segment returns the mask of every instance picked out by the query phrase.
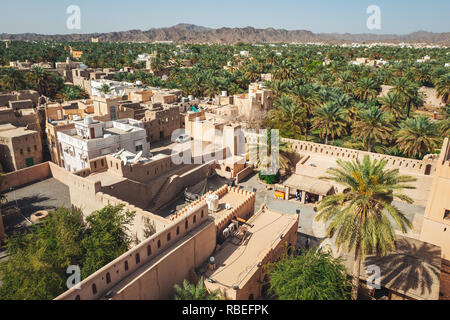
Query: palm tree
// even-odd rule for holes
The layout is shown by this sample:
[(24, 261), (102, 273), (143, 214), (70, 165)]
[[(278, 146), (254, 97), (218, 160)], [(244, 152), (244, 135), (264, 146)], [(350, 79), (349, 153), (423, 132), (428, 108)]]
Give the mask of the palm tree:
[(406, 233), (413, 225), (406, 217), (392, 202), (395, 197), (408, 203), (413, 203), (412, 199), (401, 193), (402, 189), (413, 189), (414, 187), (406, 184), (417, 180), (409, 176), (399, 175), (398, 169), (385, 169), (386, 161), (370, 160), (369, 156), (365, 156), (361, 163), (359, 159), (349, 162), (337, 159), (337, 168), (328, 169), (329, 176), (320, 178), (340, 183), (349, 192), (336, 194), (326, 197), (319, 203), (316, 220), (330, 223), (326, 231), (330, 238), (336, 236), (335, 240), (336, 246), (350, 252), (354, 251), (354, 258), (352, 288), (352, 299), (357, 299), (359, 283), (361, 262), (367, 254), (385, 255), (391, 250), (395, 248), (396, 235), (389, 217), (393, 220), (402, 232)]
[(109, 85), (105, 83), (106, 84), (104, 84), (97, 90), (99, 91), (105, 95), (109, 94), (112, 90), (112, 89)]
[(257, 66), (254, 64), (249, 64), (245, 70), (244, 77), (247, 79), (251, 82), (257, 81), (261, 76), (261, 72), (259, 72)]
[(405, 120), (400, 124), (400, 128), (396, 135), (397, 139), (397, 144), (400, 150), (401, 150), (410, 157), (422, 157), (427, 154), (432, 152), (439, 146), (440, 138), (436, 124), (432, 122), (427, 118), (422, 116), (415, 118), (409, 118)]
[(441, 113), (445, 118), (445, 119), (440, 121), (439, 125), (440, 129), (441, 132), (444, 137), (450, 137), (450, 104), (448, 104), (442, 108)]
[(412, 107), (418, 107), (423, 105), (423, 101), (420, 96), (418, 91), (418, 87), (415, 83), (411, 82), (405, 77), (395, 78), (393, 82), (393, 87), (390, 91), (397, 94), (401, 102), (407, 109), (407, 117), (410, 117), (410, 112)]
[(278, 80), (291, 80), (295, 79), (296, 72), (295, 68), (291, 62), (287, 60), (282, 60), (280, 64), (278, 64), (275, 70), (274, 74), (274, 78)]
[(378, 84), (373, 78), (369, 77), (363, 77), (356, 82), (354, 92), (355, 97), (361, 100), (366, 101), (370, 98), (375, 98), (378, 94), (380, 90), (380, 86)]
[(401, 104), (401, 103), (398, 95), (394, 93), (389, 92), (386, 96), (380, 97), (378, 100), (381, 106), (381, 110), (382, 110), (388, 114), (392, 114), (396, 122), (402, 115)]
[(211, 292), (210, 293), (204, 285), (204, 280), (202, 276), (196, 285), (190, 283), (186, 280), (183, 281), (183, 288), (176, 284), (174, 287), (175, 291), (174, 300), (220, 300), (220, 291), (218, 290)]
[(6, 68), (3, 73), (2, 77), (0, 79), (0, 83), (2, 87), (7, 89), (10, 90), (19, 90), (24, 88), (25, 84), (24, 78), (22, 72), (16, 69), (12, 68)]
[(374, 142), (378, 142), (388, 137), (391, 132), (391, 129), (386, 118), (385, 113), (373, 105), (368, 108), (361, 110), (358, 114), (357, 119), (353, 126), (353, 134), (356, 136), (362, 137), (363, 142), (367, 147), (367, 151), (371, 153), (372, 147)]
[[(287, 170), (290, 166), (290, 161), (287, 154), (291, 152), (291, 148), (289, 144), (281, 141), (281, 137), (278, 137), (278, 146), (272, 145), (272, 129), (268, 128), (259, 139), (257, 143), (249, 143), (248, 149), (250, 157), (250, 161), (253, 161), (255, 166), (261, 171), (264, 171), (264, 175), (276, 175), (280, 169)], [(273, 159), (276, 149), (275, 151), (276, 146), (278, 149), (278, 159)]]
[(31, 69), (27, 75), (27, 76), (29, 80), (34, 86), (37, 91), (42, 95), (42, 94), (47, 95), (48, 87), (49, 89), (50, 79), (50, 74), (46, 71), (41, 68), (41, 67), (36, 66)]
[(306, 116), (306, 110), (302, 108), (295, 102), (291, 96), (283, 95), (279, 99), (275, 101), (276, 108), (269, 111), (269, 118), (276, 127), (282, 129), (283, 135), (289, 138), (298, 138), (305, 126)]
[(446, 74), (441, 76), (437, 81), (435, 85), (437, 98), (439, 96), (444, 104), (449, 104), (450, 102), (450, 73)]
[(322, 107), (315, 109), (315, 116), (312, 122), (312, 129), (316, 129), (320, 130), (320, 137), (325, 139), (325, 144), (328, 144), (328, 139), (329, 135), (333, 140), (335, 136), (340, 136), (346, 132), (345, 110), (341, 108), (335, 103), (328, 103)]
[(306, 111), (306, 118), (304, 128), (305, 141), (307, 141), (310, 128), (310, 120), (315, 108), (319, 106), (320, 101), (319, 97), (312, 87), (308, 85), (301, 86), (296, 86), (292, 88), (291, 93), (295, 98), (297, 103), (300, 107)]

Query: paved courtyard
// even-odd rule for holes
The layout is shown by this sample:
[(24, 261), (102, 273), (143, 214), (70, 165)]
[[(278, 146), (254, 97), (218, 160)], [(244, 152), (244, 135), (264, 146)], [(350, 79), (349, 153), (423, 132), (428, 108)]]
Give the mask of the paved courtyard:
[(4, 220), (6, 232), (10, 233), (23, 228), (30, 224), (28, 220), (31, 214), (40, 210), (54, 210), (62, 206), (69, 208), (71, 207), (69, 188), (64, 184), (53, 178), (51, 178), (14, 190), (12, 190), (6, 194), (7, 201), (3, 207), (6, 212), (9, 208), (18, 207), (20, 210), (20, 214), (12, 214), (4, 216)]
[[(326, 237), (326, 226), (323, 222), (318, 222), (314, 219), (317, 214), (314, 204), (303, 204), (293, 199), (288, 201), (275, 198), (273, 194), (274, 190), (267, 190), (265, 185), (258, 181), (257, 174), (254, 174), (238, 185), (245, 189), (251, 191), (255, 188), (256, 192), (255, 210), (258, 210), (264, 203), (270, 209), (281, 211), (286, 213), (295, 214), (296, 210), (300, 210), (299, 225), (298, 231), (299, 233), (298, 245), (303, 246), (308, 237), (311, 241), (311, 245), (317, 244)], [(393, 202), (407, 217), (414, 225), (413, 229), (406, 234), (406, 236), (418, 239), (422, 225), (425, 208), (424, 206), (409, 204), (398, 201)]]

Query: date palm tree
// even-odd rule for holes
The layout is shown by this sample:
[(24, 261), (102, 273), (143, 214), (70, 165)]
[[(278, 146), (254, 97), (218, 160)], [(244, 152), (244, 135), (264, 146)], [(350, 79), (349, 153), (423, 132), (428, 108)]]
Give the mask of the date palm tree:
[(432, 122), (427, 118), (422, 116), (415, 118), (409, 118), (405, 120), (400, 124), (400, 128), (396, 135), (398, 148), (410, 157), (422, 157), (427, 154), (432, 152), (439, 146), (440, 138), (436, 124)]
[[(260, 170), (264, 171), (266, 173), (263, 175), (276, 175), (279, 169), (289, 169), (290, 165), (290, 161), (288, 155), (291, 151), (291, 147), (288, 143), (281, 141), (281, 137), (278, 136), (278, 146), (272, 145), (272, 132), (271, 128), (267, 128), (258, 140), (258, 143), (251, 143), (248, 145), (248, 149), (250, 157), (250, 161)], [(275, 155), (275, 149), (277, 147), (278, 159), (274, 159)]]
[(443, 75), (437, 80), (435, 85), (437, 98), (439, 96), (444, 104), (449, 104), (450, 102), (450, 73), (446, 73), (448, 74)]
[(174, 300), (220, 300), (220, 291), (218, 290), (211, 292), (208, 291), (204, 284), (204, 280), (202, 276), (196, 285), (190, 283), (186, 280), (183, 281), (183, 285), (181, 288), (177, 283), (174, 287), (175, 291)]
[(318, 95), (311, 86), (307, 85), (303, 85), (299, 86), (296, 86), (291, 89), (291, 95), (295, 98), (296, 102), (300, 107), (306, 111), (306, 117), (303, 130), (305, 137), (305, 141), (307, 141), (311, 123), (310, 119), (311, 119), (314, 111), (316, 107), (318, 107), (320, 103), (320, 99)]
[(29, 79), (30, 83), (32, 83), (36, 90), (42, 95), (42, 94), (47, 95), (48, 88), (50, 83), (50, 74), (46, 71), (41, 68), (42, 67), (34, 66), (27, 75), (28, 80)]
[(341, 108), (335, 103), (329, 103), (315, 110), (315, 115), (312, 121), (312, 129), (318, 129), (320, 132), (320, 137), (325, 139), (325, 144), (328, 144), (328, 139), (330, 136), (333, 140), (335, 136), (340, 136), (346, 132), (346, 128), (347, 124), (345, 120), (346, 115), (345, 110)]
[(275, 103), (276, 108), (270, 110), (268, 115), (270, 120), (276, 127), (280, 129), (284, 136), (288, 138), (299, 138), (305, 127), (307, 119), (306, 110), (297, 104), (291, 96), (283, 95)]
[(367, 151), (371, 152), (374, 143), (382, 140), (388, 137), (392, 130), (387, 120), (386, 114), (374, 105), (372, 105), (366, 109), (362, 109), (358, 114), (357, 119), (353, 126), (353, 135), (357, 136), (362, 137), (363, 142), (367, 147)]
[(16, 69), (12, 68), (6, 68), (3, 73), (3, 74), (0, 79), (0, 83), (1, 87), (2, 87), (9, 90), (18, 90), (23, 89), (25, 85), (25, 81), (22, 72)]
[(390, 91), (398, 95), (401, 102), (406, 108), (408, 118), (410, 117), (411, 109), (419, 107), (423, 104), (423, 98), (422, 100), (418, 91), (418, 86), (414, 83), (410, 81), (405, 77), (401, 77), (393, 80), (393, 87)]
[(109, 94), (112, 90), (112, 89), (109, 85), (105, 83), (105, 84), (102, 85), (98, 90), (105, 95)]
[(445, 119), (440, 121), (439, 126), (441, 132), (444, 137), (450, 137), (450, 104), (448, 104), (442, 108), (441, 113), (445, 118)]
[(386, 169), (386, 161), (370, 160), (369, 156), (364, 156), (362, 163), (359, 159), (349, 162), (337, 159), (337, 168), (327, 169), (328, 176), (320, 178), (342, 184), (349, 192), (336, 194), (326, 197), (319, 203), (318, 214), (315, 219), (319, 221), (328, 222), (327, 233), (329, 238), (335, 237), (335, 243), (338, 248), (354, 253), (352, 289), (352, 299), (357, 299), (359, 284), (361, 262), (367, 254), (385, 255), (395, 248), (396, 236), (393, 225), (389, 218), (393, 220), (404, 234), (413, 225), (400, 210), (392, 202), (395, 198), (412, 204), (412, 199), (400, 192), (404, 189), (411, 189), (415, 188), (407, 183), (417, 180), (411, 176), (400, 175), (398, 169)]
[(398, 95), (394, 93), (390, 92), (385, 96), (381, 97), (378, 100), (381, 106), (381, 110), (393, 116), (395, 121), (401, 117), (402, 116), (402, 112), (401, 103)]
[(286, 60), (283, 60), (276, 66), (274, 74), (274, 78), (278, 80), (291, 80), (295, 79), (296, 71), (294, 66), (290, 61)]
[(380, 86), (378, 84), (373, 78), (369, 77), (364, 77), (360, 79), (355, 83), (354, 93), (355, 97), (361, 100), (366, 101), (371, 98), (375, 98), (378, 94), (380, 90)]

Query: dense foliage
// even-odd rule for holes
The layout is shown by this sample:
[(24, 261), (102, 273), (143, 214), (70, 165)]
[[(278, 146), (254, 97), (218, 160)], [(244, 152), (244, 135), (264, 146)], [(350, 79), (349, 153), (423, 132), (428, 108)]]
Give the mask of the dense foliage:
[(52, 299), (66, 290), (67, 268), (71, 265), (77, 265), (81, 268), (82, 280), (128, 250), (131, 240), (126, 232), (134, 214), (124, 210), (121, 206), (108, 206), (93, 213), (87, 219), (85, 224), (80, 210), (62, 208), (50, 213), (48, 218), (42, 224), (34, 225), (30, 233), (22, 234), (16, 234), (7, 239), (8, 260), (0, 264), (0, 300), (9, 299), (20, 300)]
[(301, 255), (288, 255), (277, 262), (268, 265), (268, 272), (270, 280), (270, 286), (269, 291), (281, 300), (344, 300), (349, 299), (351, 286), (345, 272), (345, 267), (340, 259), (336, 259), (330, 253), (311, 249), (306, 251)]

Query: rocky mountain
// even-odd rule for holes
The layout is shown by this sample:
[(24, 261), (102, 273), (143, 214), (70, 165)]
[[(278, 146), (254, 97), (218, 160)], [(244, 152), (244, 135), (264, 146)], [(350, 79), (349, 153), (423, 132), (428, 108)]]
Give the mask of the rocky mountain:
[(92, 37), (98, 38), (102, 41), (129, 42), (140, 42), (171, 41), (179, 43), (232, 43), (241, 42), (252, 43), (263, 42), (274, 43), (285, 42), (289, 43), (322, 42), (332, 43), (355, 42), (381, 42), (398, 43), (402, 42), (415, 43), (429, 43), (446, 45), (450, 45), (450, 32), (442, 33), (436, 33), (420, 31), (405, 35), (383, 34), (359, 34), (315, 33), (305, 30), (290, 30), (269, 28), (263, 29), (257, 29), (252, 27), (238, 28), (227, 28), (225, 27), (216, 29), (203, 27), (190, 24), (180, 24), (166, 28), (154, 28), (146, 31), (136, 30), (132, 30), (119, 32), (84, 34), (75, 34), (45, 35), (32, 33), (18, 34), (0, 34), (0, 39), (39, 41), (49, 40), (66, 41), (89, 41)]

